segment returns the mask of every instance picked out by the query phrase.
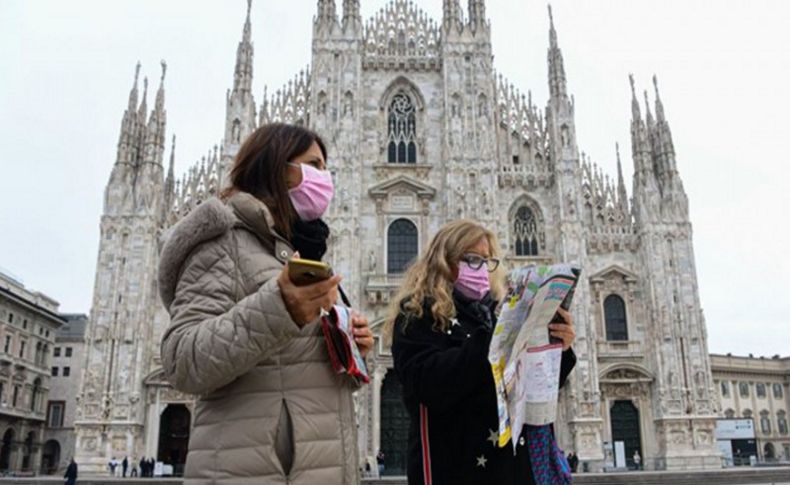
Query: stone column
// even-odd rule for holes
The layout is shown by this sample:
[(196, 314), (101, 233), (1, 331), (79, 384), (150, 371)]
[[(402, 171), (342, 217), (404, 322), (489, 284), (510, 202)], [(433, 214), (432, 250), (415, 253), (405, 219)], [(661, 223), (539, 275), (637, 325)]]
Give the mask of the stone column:
[(149, 420), (146, 429), (145, 454), (146, 457), (156, 457), (158, 452), (158, 442), (160, 427), (161, 415), (164, 410), (161, 404), (161, 387), (157, 387), (155, 391), (155, 402), (149, 406), (147, 419)]

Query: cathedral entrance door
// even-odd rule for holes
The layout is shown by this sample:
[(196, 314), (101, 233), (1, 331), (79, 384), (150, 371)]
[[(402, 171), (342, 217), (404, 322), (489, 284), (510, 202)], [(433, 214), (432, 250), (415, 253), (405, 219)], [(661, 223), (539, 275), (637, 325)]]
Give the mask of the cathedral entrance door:
[(623, 441), (625, 448), (625, 455), (628, 468), (636, 468), (634, 461), (634, 453), (638, 451), (640, 458), (640, 462), (644, 464), (644, 455), (641, 448), (639, 411), (630, 400), (617, 400), (612, 406), (610, 412), (610, 416), (612, 436), (612, 442)]
[(187, 454), (190, 429), (191, 414), (185, 405), (181, 404), (171, 404), (167, 406), (160, 419), (160, 429), (158, 449), (158, 460), (173, 466), (173, 472), (175, 476), (182, 476)]
[(384, 466), (383, 475), (406, 475), (406, 466), (408, 439), (409, 418), (408, 413), (402, 400), (402, 387), (394, 371), (390, 371), (385, 376), (381, 389), (380, 447), (384, 455)]

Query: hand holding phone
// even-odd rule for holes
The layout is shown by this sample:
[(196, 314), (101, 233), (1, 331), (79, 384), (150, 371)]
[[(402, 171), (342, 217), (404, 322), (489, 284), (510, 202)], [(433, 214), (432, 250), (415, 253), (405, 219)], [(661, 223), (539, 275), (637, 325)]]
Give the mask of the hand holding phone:
[(297, 258), (293, 258), (288, 261), (289, 277), (295, 286), (304, 286), (308, 285), (331, 278), (333, 274), (332, 268), (329, 264), (318, 261)]

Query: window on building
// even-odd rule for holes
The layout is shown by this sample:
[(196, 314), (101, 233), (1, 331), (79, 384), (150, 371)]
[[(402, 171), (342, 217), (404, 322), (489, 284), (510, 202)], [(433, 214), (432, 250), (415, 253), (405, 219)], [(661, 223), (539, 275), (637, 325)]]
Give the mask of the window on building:
[(388, 118), (388, 163), (407, 163), (412, 164), (416, 163), (416, 114), (414, 105), (411, 98), (403, 91), (399, 91), (393, 98), (390, 104)]
[(26, 318), (25, 320), (24, 318), (22, 328), (26, 330), (28, 326), (28, 322)]
[(760, 412), (760, 422), (761, 430), (763, 434), (771, 434), (771, 424), (768, 410), (764, 410)]
[[(772, 387), (773, 387), (773, 395), (775, 399), (782, 399), (783, 397), (783, 393), (782, 384), (778, 383), (774, 383)], [(790, 457), (787, 458), (790, 459)]]
[(53, 356), (56, 357), (60, 357), (61, 353), (61, 348), (59, 347), (54, 347), (53, 352)]
[(722, 397), (728, 397), (730, 396), (729, 383), (725, 381), (721, 381), (721, 393)]
[(47, 421), (48, 427), (53, 428), (58, 428), (63, 427), (65, 406), (65, 401), (50, 401), (48, 404), (47, 417)]
[(765, 384), (761, 383), (757, 383), (756, 386), (756, 394), (758, 398), (765, 398), (766, 396), (766, 389)]
[(5, 383), (2, 381), (0, 381), (0, 405), (5, 405), (5, 398), (4, 391)]
[(517, 155), (513, 155), (512, 158), (512, 163), (515, 165), (519, 164), (519, 156)]
[(8, 335), (5, 338), (4, 351), (6, 354), (10, 353), (11, 346), (12, 344), (12, 336)]
[(59, 369), (57, 366), (53, 366), (52, 369), (51, 374), (53, 377), (57, 377), (59, 373)]
[(606, 339), (609, 341), (624, 341), (628, 340), (628, 332), (625, 307), (624, 301), (620, 296), (612, 294), (608, 296), (604, 301), (604, 312), (606, 331)]
[(62, 372), (63, 377), (67, 377), (70, 376), (70, 367), (66, 366), (67, 367), (63, 367), (63, 374)]
[(25, 341), (21, 341), (20, 344), (19, 353), (19, 357), (20, 359), (24, 359), (25, 357), (26, 343)]
[(520, 206), (516, 213), (513, 229), (514, 229), (514, 250), (516, 256), (533, 256), (538, 255), (538, 232), (537, 221), (532, 210), (526, 206)]
[(418, 251), (418, 238), (417, 227), (410, 221), (406, 219), (398, 219), (391, 224), (388, 229), (387, 240), (387, 272), (390, 274), (399, 274), (404, 273), (411, 262), (416, 258)]
[(50, 332), (51, 331), (47, 330), (45, 332), (45, 337), (48, 338), (49, 338), (50, 334)]
[(727, 419), (732, 419), (735, 417), (735, 413), (734, 410), (730, 409), (727, 409), (724, 414)]
[[(788, 435), (788, 425), (786, 412), (783, 410), (777, 411), (777, 427), (780, 434), (784, 435)], [(790, 456), (786, 456), (786, 458), (790, 458)]]
[(39, 402), (41, 394), (41, 382), (40, 378), (35, 380), (32, 391), (30, 405), (30, 410), (36, 413), (39, 409)]
[(742, 383), (739, 383), (739, 391), (740, 397), (744, 398), (749, 397), (749, 387), (748, 383), (744, 382), (740, 382)]
[(12, 407), (16, 408), (17, 404), (19, 395), (19, 391), (20, 387), (17, 385), (15, 385), (13, 390), (12, 403)]
[(72, 353), (73, 349), (71, 347), (67, 347), (65, 350), (65, 357), (72, 357)]

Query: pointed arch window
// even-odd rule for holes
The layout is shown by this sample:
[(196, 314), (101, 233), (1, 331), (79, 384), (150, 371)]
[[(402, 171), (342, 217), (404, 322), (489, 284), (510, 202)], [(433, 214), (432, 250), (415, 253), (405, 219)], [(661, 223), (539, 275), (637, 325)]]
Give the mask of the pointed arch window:
[(623, 299), (617, 295), (609, 295), (604, 302), (604, 309), (606, 332), (606, 337), (607, 341), (623, 341), (628, 340), (628, 333), (625, 306)]
[(417, 228), (414, 223), (406, 219), (398, 219), (392, 223), (389, 227), (387, 235), (387, 272), (390, 274), (397, 274), (404, 273), (410, 263), (416, 258), (418, 250), (418, 235)]
[(538, 255), (538, 237), (537, 222), (533, 211), (528, 207), (524, 205), (517, 210), (514, 222), (514, 248), (516, 256), (533, 256)]
[(414, 103), (409, 95), (405, 91), (400, 91), (392, 97), (389, 108), (388, 117), (388, 163), (404, 163), (413, 164), (417, 163), (416, 134), (416, 112)]

